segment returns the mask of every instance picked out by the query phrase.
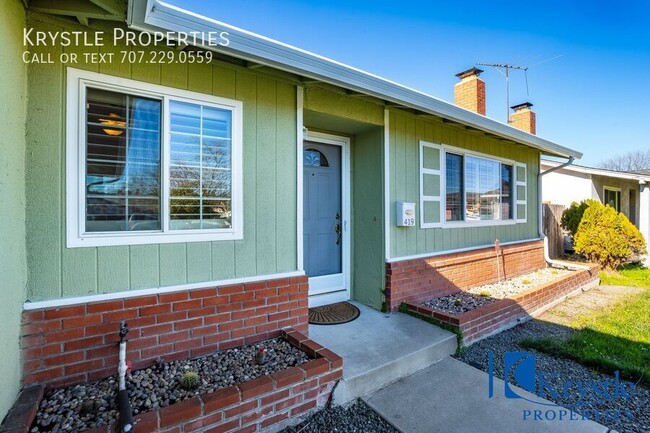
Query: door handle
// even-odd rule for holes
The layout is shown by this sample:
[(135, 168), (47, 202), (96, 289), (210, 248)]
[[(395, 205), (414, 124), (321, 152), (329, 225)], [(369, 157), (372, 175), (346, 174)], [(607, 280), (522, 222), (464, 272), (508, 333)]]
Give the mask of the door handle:
[(336, 225), (335, 223), (335, 232), (337, 235), (336, 245), (340, 245), (342, 231), (340, 222), (339, 224), (338, 222)]

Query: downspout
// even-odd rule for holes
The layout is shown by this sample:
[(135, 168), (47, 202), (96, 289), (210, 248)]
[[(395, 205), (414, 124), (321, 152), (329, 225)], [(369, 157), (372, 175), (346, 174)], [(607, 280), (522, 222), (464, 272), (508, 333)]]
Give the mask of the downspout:
[(539, 236), (543, 239), (544, 247), (544, 258), (547, 263), (552, 266), (574, 270), (590, 270), (588, 266), (567, 263), (551, 259), (549, 253), (549, 248), (548, 239), (544, 232), (543, 225), (543, 214), (542, 191), (542, 176), (570, 165), (574, 162), (574, 157), (570, 156), (568, 161), (555, 167), (552, 167), (547, 170), (539, 172), (537, 180), (538, 192), (538, 230)]

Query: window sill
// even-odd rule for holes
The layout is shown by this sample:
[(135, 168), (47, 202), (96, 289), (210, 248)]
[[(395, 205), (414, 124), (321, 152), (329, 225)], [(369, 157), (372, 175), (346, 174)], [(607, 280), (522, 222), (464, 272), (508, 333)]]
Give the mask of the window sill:
[(516, 220), (489, 220), (485, 221), (475, 221), (469, 222), (465, 221), (453, 222), (446, 222), (442, 224), (441, 228), (461, 228), (480, 227), (499, 226), (514, 225), (518, 223)]
[(97, 247), (106, 246), (120, 246), (137, 245), (179, 243), (207, 242), (214, 241), (243, 240), (243, 232), (231, 230), (225, 231), (223, 230), (218, 232), (180, 233), (122, 233), (118, 235), (101, 235), (85, 234), (81, 236), (68, 236), (67, 241), (67, 248)]

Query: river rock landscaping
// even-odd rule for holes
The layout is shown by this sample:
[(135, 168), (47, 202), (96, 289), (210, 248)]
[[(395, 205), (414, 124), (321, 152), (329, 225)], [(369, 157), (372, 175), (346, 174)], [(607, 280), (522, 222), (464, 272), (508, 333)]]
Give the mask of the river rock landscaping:
[(467, 292), (475, 294), (500, 299), (510, 297), (547, 283), (575, 272), (570, 270), (554, 268), (544, 268), (533, 272), (508, 279), (495, 283), (467, 289)]
[(361, 400), (358, 400), (354, 402), (343, 406), (330, 407), (317, 412), (299, 424), (295, 426), (288, 427), (279, 433), (398, 433), (398, 431), (383, 419)]
[(476, 309), (476, 308), (496, 302), (496, 299), (488, 296), (481, 296), (461, 291), (424, 302), (423, 305), (443, 311), (452, 314), (458, 314)]
[(423, 302), (422, 305), (440, 310), (450, 314), (459, 314), (473, 310), (480, 307), (494, 303), (498, 300), (513, 296), (575, 272), (567, 270), (552, 268), (545, 268), (537, 271), (495, 283), (471, 288)]
[[(232, 349), (192, 360), (175, 361), (167, 363), (161, 362), (151, 367), (133, 372), (127, 376), (127, 386), (134, 415), (164, 407), (200, 394), (207, 394), (219, 389), (242, 383), (249, 380), (302, 364), (310, 360), (308, 355), (285, 340), (277, 338)], [(40, 403), (36, 417), (30, 432), (34, 433), (47, 432), (82, 432), (93, 427), (106, 425), (118, 419), (117, 400), (117, 378), (113, 376), (102, 380), (85, 384), (80, 384), (49, 391)], [(267, 349), (263, 361), (258, 354), (262, 348)]]

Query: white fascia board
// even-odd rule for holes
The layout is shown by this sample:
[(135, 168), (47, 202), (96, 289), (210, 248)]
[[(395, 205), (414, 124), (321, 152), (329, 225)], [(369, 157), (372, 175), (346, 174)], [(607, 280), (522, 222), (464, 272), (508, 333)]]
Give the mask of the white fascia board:
[[(650, 182), (650, 177), (638, 174), (619, 172), (611, 170), (580, 166), (578, 165), (570, 165), (562, 168), (562, 170), (607, 177), (637, 181), (641, 183)], [(555, 167), (562, 164), (558, 162), (549, 160), (541, 160), (540, 167)]]
[(582, 153), (549, 141), (397, 83), (330, 59), (230, 25), (177, 7), (158, 0), (130, 0), (127, 22), (131, 28), (142, 31), (201, 32), (227, 32), (229, 41), (228, 46), (202, 46), (206, 48), (238, 58), (261, 64), (348, 89), (460, 123), (539, 150), (544, 154), (552, 156), (582, 158)]

